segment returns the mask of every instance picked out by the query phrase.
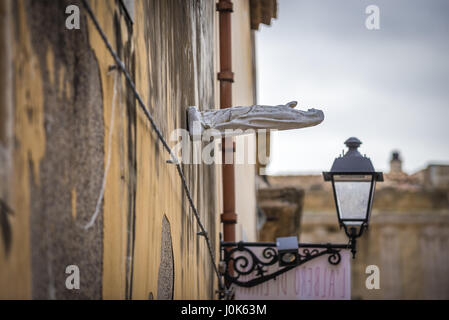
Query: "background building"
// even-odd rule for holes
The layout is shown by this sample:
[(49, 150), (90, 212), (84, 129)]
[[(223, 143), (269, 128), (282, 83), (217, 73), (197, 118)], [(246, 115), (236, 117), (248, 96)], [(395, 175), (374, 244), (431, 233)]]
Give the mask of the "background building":
[[(449, 192), (447, 186), (446, 166), (429, 165), (426, 169), (409, 176), (401, 170), (401, 157), (395, 151), (392, 155), (390, 172), (384, 174), (385, 182), (377, 184), (371, 220), (368, 231), (358, 240), (357, 257), (352, 262), (352, 299), (449, 299), (449, 278), (448, 274), (449, 252)], [(265, 198), (263, 188), (283, 188), (288, 191), (292, 186), (304, 189), (304, 202), (300, 225), (297, 232), (301, 242), (325, 243), (344, 243), (348, 241), (344, 231), (339, 229), (331, 184), (325, 183), (321, 175), (299, 175), (295, 176), (269, 176), (268, 180), (271, 186), (264, 186), (258, 193)], [(380, 270), (380, 290), (368, 290), (365, 286), (366, 277), (365, 270), (368, 265), (377, 265)], [(295, 219), (291, 219), (284, 222), (280, 230), (290, 228)], [(273, 233), (271, 239), (262, 238), (273, 242), (278, 234)], [(289, 206), (285, 204), (283, 210)]]

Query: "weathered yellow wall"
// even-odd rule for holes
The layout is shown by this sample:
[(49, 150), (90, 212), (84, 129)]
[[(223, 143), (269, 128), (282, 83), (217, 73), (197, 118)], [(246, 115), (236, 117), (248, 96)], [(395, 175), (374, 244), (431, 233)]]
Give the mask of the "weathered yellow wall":
[[(120, 212), (120, 208), (126, 208), (126, 199), (121, 200), (123, 193), (117, 184), (108, 184), (105, 193), (104, 260), (103, 279), (103, 297), (108, 298), (123, 298), (126, 277), (133, 277), (132, 297), (138, 299), (148, 299), (150, 292), (156, 299), (158, 290), (158, 281), (157, 277), (161, 252), (161, 225), (164, 214), (170, 222), (173, 247), (175, 282), (174, 288), (175, 298), (212, 298), (212, 292), (209, 284), (216, 279), (211, 273), (211, 267), (203, 239), (196, 236), (198, 229), (181, 190), (181, 185), (174, 166), (166, 163), (168, 156), (158, 141), (140, 109), (137, 113), (137, 144), (136, 195), (135, 238), (132, 275), (127, 273), (125, 266), (126, 262), (125, 250), (126, 236), (126, 212)], [(160, 30), (170, 22), (158, 20), (152, 31), (161, 33), (158, 43), (149, 44), (144, 38), (148, 36), (146, 28), (148, 19), (155, 20), (155, 15), (148, 17), (143, 2), (137, 2), (133, 43), (135, 47), (136, 59), (136, 85), (144, 100), (149, 102), (149, 106), (165, 108), (166, 113), (160, 116), (160, 120), (166, 120), (163, 128), (166, 135), (179, 126), (181, 113), (187, 105), (182, 102), (182, 93), (176, 92), (184, 88), (176, 88), (177, 80), (169, 78), (174, 75), (168, 69), (174, 61), (168, 56), (171, 52), (161, 52), (171, 39), (167, 37), (180, 30)], [(213, 202), (210, 208), (201, 209), (203, 222), (210, 227), (217, 222)], [(119, 171), (120, 155), (118, 151), (111, 158), (110, 174), (113, 180), (119, 180), (122, 173)], [(163, 79), (156, 79), (158, 83), (152, 85), (162, 91), (158, 97), (151, 92), (147, 80), (154, 81), (154, 77), (149, 76), (148, 72), (155, 73), (154, 69), (158, 69)], [(200, 172), (194, 168), (193, 179), (190, 184), (196, 196), (195, 187), (202, 179)], [(91, 38), (91, 44), (96, 43), (99, 47), (97, 55), (102, 56), (106, 48)], [(102, 5), (95, 9), (99, 16), (109, 16), (107, 13), (102, 15)], [(104, 63), (102, 75), (107, 73), (108, 64)], [(104, 99), (113, 95), (104, 89)], [(161, 8), (156, 4), (155, 9), (170, 10), (161, 4)], [(106, 28), (113, 35), (112, 24)], [(199, 101), (190, 101), (190, 106)], [(105, 124), (108, 118), (105, 111)], [(197, 21), (189, 21), (192, 25)], [(206, 180), (203, 185), (209, 185)], [(178, 49), (173, 45), (172, 50)], [(158, 46), (151, 49), (151, 45)], [(188, 215), (187, 219), (181, 215)]]
[[(1, 246), (0, 255), (4, 258), (0, 260), (0, 270), (2, 270), (0, 277), (0, 298), (31, 298), (31, 283), (29, 221), (29, 214), (30, 198), (29, 191), (30, 175), (34, 175), (35, 181), (39, 184), (39, 163), (45, 150), (45, 137), (42, 130), (43, 94), (42, 89), (41, 70), (30, 42), (30, 36), (26, 21), (23, 1), (18, 1), (17, 6), (18, 10), (17, 25), (18, 41), (14, 42), (13, 48), (5, 48), (5, 50), (14, 50), (14, 72), (16, 76), (14, 98), (15, 102), (13, 131), (20, 148), (15, 148), (13, 155), (13, 171), (9, 181), (1, 181), (11, 185), (13, 192), (8, 193), (8, 199), (3, 199), (14, 212), (12, 217), (6, 217), (6, 221), (2, 221), (4, 233), (6, 228), (10, 228), (12, 237), (8, 254)], [(29, 110), (39, 115), (31, 120), (27, 115)], [(11, 13), (11, 6), (5, 2), (2, 6)], [(26, 77), (28, 81), (20, 81)], [(14, 28), (10, 25), (9, 32)], [(11, 119), (4, 119), (11, 122)]]
[[(45, 7), (42, 3), (21, 0), (11, 5), (7, 14), (10, 18), (14, 58), (13, 119), (1, 118), (2, 126), (13, 120), (14, 151), (11, 155), (14, 164), (11, 179), (1, 182), (3, 190), (10, 188), (12, 192), (0, 196), (15, 211), (8, 219), (12, 233), (11, 246), (7, 255), (3, 243), (0, 247), (0, 298), (55, 298), (156, 299), (167, 284), (160, 280), (160, 273), (171, 273), (170, 268), (160, 263), (164, 249), (162, 241), (162, 223), (165, 216), (169, 224), (174, 266), (174, 299), (214, 299), (217, 282), (203, 238), (196, 235), (199, 230), (184, 193), (174, 165), (166, 163), (168, 156), (136, 102), (122, 75), (108, 69), (114, 62), (79, 1), (59, 1)], [(134, 24), (130, 24), (116, 0), (98, 0), (90, 2), (102, 28), (134, 77), (137, 88), (167, 140), (173, 129), (185, 127), (185, 109), (192, 104), (202, 109), (213, 109), (216, 99), (214, 92), (216, 73), (214, 66), (215, 22), (215, 9), (213, 1), (136, 1)], [(203, 223), (210, 234), (217, 257), (221, 193), (213, 192), (220, 189), (216, 166), (185, 165), (184, 170)], [(64, 265), (80, 265), (81, 289), (77, 292), (69, 292), (64, 285)], [(64, 8), (73, 2), (79, 5), (82, 13), (81, 30), (66, 30)], [(38, 30), (38, 22), (48, 29), (46, 35)], [(98, 202), (100, 210), (97, 218), (92, 219)], [(32, 12), (40, 17), (34, 21), (29, 19)], [(104, 198), (100, 193), (104, 181)]]
[[(121, 143), (125, 149), (128, 145), (123, 142), (127, 140), (125, 129), (126, 116), (123, 112), (123, 103), (127, 103), (119, 97), (124, 95), (120, 92), (114, 95), (114, 85), (118, 91), (125, 86), (124, 79), (116, 72), (109, 72), (109, 66), (116, 64), (107, 50), (99, 34), (90, 19), (88, 21), (89, 39), (90, 45), (94, 51), (98, 61), (102, 86), (102, 98), (105, 104), (103, 114), (105, 126), (104, 161), (106, 166), (108, 159), (108, 153), (110, 153), (110, 162), (109, 169), (106, 173), (106, 178), (103, 215), (104, 219), (103, 254), (103, 299), (124, 299), (126, 296), (127, 224), (128, 195), (126, 191), (126, 186), (129, 182), (129, 174), (124, 168), (128, 167), (127, 163), (126, 150), (121, 150)], [(95, 1), (92, 8), (97, 16), (100, 24), (108, 36), (113, 47), (117, 47), (114, 35), (114, 27), (112, 18), (117, 8), (114, 2), (108, 1)], [(122, 42), (126, 43), (128, 33), (122, 29), (120, 33), (125, 37)], [(115, 120), (112, 128), (105, 124), (112, 124), (111, 117)], [(115, 103), (114, 114), (112, 108)], [(111, 143), (107, 140), (112, 137)]]

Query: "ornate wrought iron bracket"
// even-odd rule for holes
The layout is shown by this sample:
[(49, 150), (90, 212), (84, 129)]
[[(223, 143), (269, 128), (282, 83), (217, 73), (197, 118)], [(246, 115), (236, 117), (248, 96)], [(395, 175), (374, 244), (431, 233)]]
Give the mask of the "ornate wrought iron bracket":
[[(276, 249), (276, 243), (266, 242), (221, 242), (220, 249), (221, 256), (220, 271), (224, 278), (227, 289), (233, 284), (243, 287), (252, 287), (273, 279), (284, 273), (318, 257), (328, 255), (328, 262), (333, 265), (339, 264), (341, 260), (340, 250), (345, 249), (350, 249), (355, 252), (355, 239), (351, 239), (350, 244), (298, 244), (298, 257), (295, 264), (282, 267), (273, 273), (268, 273), (268, 267), (274, 265), (279, 262), (279, 255)], [(254, 247), (265, 247), (262, 252), (262, 256), (259, 257), (250, 249)], [(249, 275), (253, 276), (249, 279), (244, 279)]]

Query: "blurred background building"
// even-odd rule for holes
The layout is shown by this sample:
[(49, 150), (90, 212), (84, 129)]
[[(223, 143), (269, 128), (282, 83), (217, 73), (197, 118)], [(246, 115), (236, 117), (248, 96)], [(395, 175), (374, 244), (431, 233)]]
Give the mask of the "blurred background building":
[[(410, 175), (403, 172), (401, 155), (396, 151), (392, 153), (389, 172), (384, 174), (385, 182), (377, 184), (371, 220), (368, 231), (359, 239), (356, 259), (351, 261), (352, 273), (352, 299), (449, 299), (449, 275), (447, 271), (449, 260), (449, 188), (448, 165), (430, 164), (424, 169)], [(301, 242), (324, 243), (344, 243), (348, 241), (344, 231), (339, 229), (331, 184), (324, 182), (322, 175), (292, 175), (290, 176), (269, 176), (266, 181), (260, 184), (259, 194), (260, 216), (264, 220), (260, 230), (260, 239), (271, 242), (278, 236), (298, 235)], [(380, 290), (368, 290), (365, 286), (365, 281), (368, 275), (364, 271), (368, 265), (377, 265), (380, 270)], [(291, 202), (288, 197), (278, 195), (288, 193), (293, 187), (296, 191), (296, 202), (301, 201), (293, 211)], [(276, 190), (277, 196), (276, 209), (273, 213), (273, 193), (269, 190)], [(281, 225), (274, 229), (269, 227), (274, 216)]]

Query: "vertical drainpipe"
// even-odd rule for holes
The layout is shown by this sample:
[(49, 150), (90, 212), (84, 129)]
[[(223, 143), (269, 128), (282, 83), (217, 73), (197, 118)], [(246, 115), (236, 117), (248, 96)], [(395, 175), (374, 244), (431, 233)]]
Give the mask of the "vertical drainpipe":
[[(233, 3), (229, 0), (220, 0), (217, 4), (217, 11), (219, 11), (219, 29), (220, 69), (218, 76), (220, 83), (220, 108), (224, 109), (232, 106), (232, 84), (234, 81), (234, 75), (232, 71), (232, 57), (231, 34), (231, 14), (233, 11)], [(237, 215), (235, 212), (235, 190), (234, 167), (233, 163), (226, 164), (226, 159), (231, 157), (230, 155), (226, 156), (226, 154), (232, 153), (232, 160), (235, 147), (232, 138), (224, 138), (222, 141), (222, 162), (223, 190), (223, 212), (221, 215), (221, 221), (223, 224), (223, 240), (235, 242), (235, 225), (237, 221)]]

